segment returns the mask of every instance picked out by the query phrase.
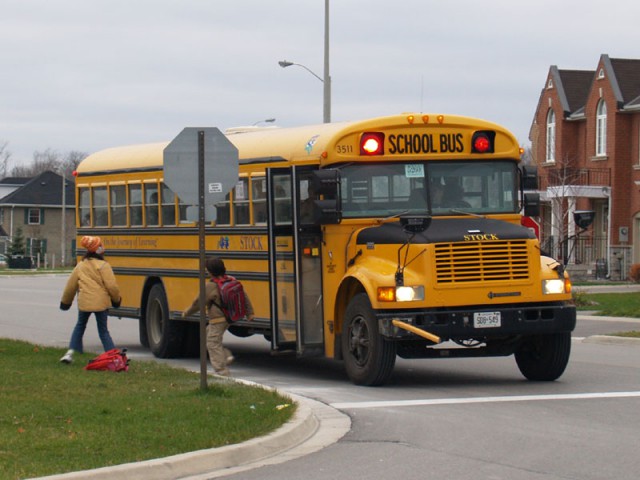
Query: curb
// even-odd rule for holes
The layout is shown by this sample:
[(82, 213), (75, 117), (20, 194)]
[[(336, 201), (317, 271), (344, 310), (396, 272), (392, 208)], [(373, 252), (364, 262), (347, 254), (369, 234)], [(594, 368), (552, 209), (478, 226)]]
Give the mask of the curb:
[(329, 406), (318, 401), (291, 394), (283, 393), (297, 403), (297, 409), (293, 418), (271, 434), (252, 439), (244, 443), (175, 455), (164, 458), (49, 476), (37, 478), (51, 480), (120, 480), (124, 477), (128, 480), (192, 480), (216, 478), (267, 465), (280, 463), (312, 453), (336, 442), (350, 430), (351, 421), (348, 416)]
[(613, 345), (636, 346), (640, 346), (640, 338), (635, 338), (615, 336), (601, 335), (593, 335), (583, 339), (582, 343), (598, 344), (605, 345)]

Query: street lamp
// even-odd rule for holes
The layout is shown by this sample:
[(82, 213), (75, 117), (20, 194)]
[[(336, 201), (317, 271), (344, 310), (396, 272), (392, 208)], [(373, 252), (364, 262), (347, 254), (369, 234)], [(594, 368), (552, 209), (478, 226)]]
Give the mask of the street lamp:
[(256, 126), (261, 123), (271, 123), (275, 122), (276, 119), (274, 118), (266, 118), (268, 119), (261, 120), (256, 122), (252, 124), (252, 126)]
[(325, 23), (324, 46), (324, 74), (322, 78), (304, 65), (284, 60), (277, 63), (283, 68), (284, 68), (294, 65), (302, 67), (323, 83), (323, 123), (330, 123), (331, 119), (331, 78), (329, 72), (329, 0), (325, 0)]

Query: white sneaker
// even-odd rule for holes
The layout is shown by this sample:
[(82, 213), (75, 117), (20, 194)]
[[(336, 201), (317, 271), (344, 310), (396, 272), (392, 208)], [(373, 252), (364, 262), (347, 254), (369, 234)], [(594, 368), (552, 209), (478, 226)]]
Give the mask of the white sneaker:
[(235, 357), (232, 355), (228, 356), (226, 359), (227, 366), (228, 365), (232, 364), (235, 360)]
[(67, 364), (68, 364), (72, 363), (73, 359), (73, 355), (74, 351), (71, 349), (70, 348), (60, 360), (60, 362)]

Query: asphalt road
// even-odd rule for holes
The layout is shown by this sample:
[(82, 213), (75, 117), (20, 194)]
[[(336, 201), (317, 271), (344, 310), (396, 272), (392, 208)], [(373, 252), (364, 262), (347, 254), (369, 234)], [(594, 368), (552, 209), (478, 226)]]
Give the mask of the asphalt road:
[[(319, 400), (350, 415), (353, 429), (338, 442), (318, 452), (288, 462), (231, 475), (227, 478), (271, 480), (370, 479), (386, 478), (419, 479), (474, 479), (543, 480), (637, 479), (640, 463), (637, 447), (640, 425), (640, 345), (614, 345), (586, 342), (583, 337), (620, 330), (640, 329), (640, 320), (579, 318), (570, 363), (564, 375), (557, 382), (541, 383), (525, 381), (511, 358), (413, 360), (398, 360), (391, 383), (381, 388), (356, 387), (349, 382), (340, 363), (322, 359), (297, 359), (288, 356), (270, 357), (267, 341), (256, 337), (241, 340), (230, 335), (225, 339), (238, 359), (232, 369), (232, 375)], [(0, 277), (0, 335), (65, 348), (76, 318), (75, 305), (68, 313), (57, 310), (65, 277)], [(117, 345), (128, 348), (133, 361), (152, 357), (137, 344), (138, 329), (135, 321), (111, 319), (109, 327)], [(93, 324), (86, 330), (85, 349), (99, 351), (101, 347)], [(198, 371), (198, 358), (167, 361)]]

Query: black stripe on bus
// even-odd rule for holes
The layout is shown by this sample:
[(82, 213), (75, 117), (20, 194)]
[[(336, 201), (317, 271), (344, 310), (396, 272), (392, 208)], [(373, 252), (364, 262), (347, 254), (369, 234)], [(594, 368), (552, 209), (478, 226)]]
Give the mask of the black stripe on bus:
[[(160, 269), (136, 268), (114, 267), (113, 270), (117, 275), (152, 277), (151, 276), (167, 278), (198, 278), (200, 273), (196, 270), (178, 269)], [(250, 272), (228, 271), (227, 274), (232, 276), (241, 281), (258, 281), (269, 282), (269, 274), (266, 272)], [(293, 282), (293, 274), (283, 274), (283, 281)]]
[[(145, 235), (177, 235), (181, 234), (189, 236), (193, 236), (198, 234), (198, 227), (192, 227), (162, 226), (164, 227), (77, 227), (77, 235), (92, 235), (96, 236), (107, 235), (120, 235), (124, 236)], [(264, 226), (227, 226), (205, 227), (205, 235), (267, 235), (267, 225)]]
[[(119, 249), (108, 249), (105, 256), (109, 258), (125, 258), (129, 257), (134, 258), (199, 258), (199, 252), (192, 250), (141, 250)], [(205, 256), (215, 256), (220, 257), (226, 260), (261, 260), (266, 261), (268, 258), (268, 252), (244, 251), (210, 251), (205, 251)], [(83, 249), (77, 249), (77, 255), (82, 256), (87, 252)], [(279, 258), (287, 255), (278, 254)], [(293, 253), (289, 256), (293, 259)]]
[[(116, 174), (148, 172), (156, 171), (164, 175), (163, 168), (158, 166), (150, 166), (152, 167), (129, 168), (97, 171), (77, 173), (77, 177), (86, 177), (107, 175)], [(276, 156), (271, 156), (267, 157), (258, 157), (242, 159), (239, 160), (239, 165), (248, 165), (264, 163), (271, 163), (284, 162), (288, 161), (284, 157)]]

